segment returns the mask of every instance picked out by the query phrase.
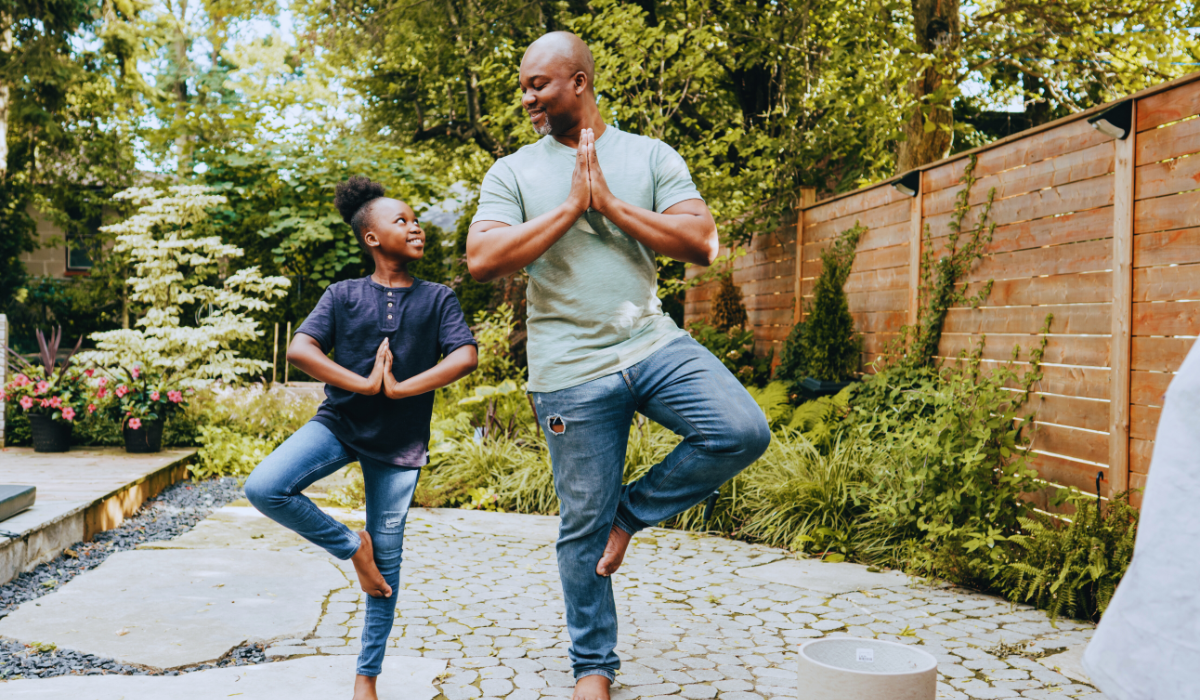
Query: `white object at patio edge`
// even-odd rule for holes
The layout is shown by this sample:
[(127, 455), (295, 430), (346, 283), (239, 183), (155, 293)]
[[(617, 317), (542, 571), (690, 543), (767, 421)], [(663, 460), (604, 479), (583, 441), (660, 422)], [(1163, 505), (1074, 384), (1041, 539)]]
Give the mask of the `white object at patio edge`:
[(797, 657), (798, 700), (935, 700), (937, 684), (936, 658), (926, 652), (903, 644), (878, 640), (847, 637), (815, 639), (802, 646)]

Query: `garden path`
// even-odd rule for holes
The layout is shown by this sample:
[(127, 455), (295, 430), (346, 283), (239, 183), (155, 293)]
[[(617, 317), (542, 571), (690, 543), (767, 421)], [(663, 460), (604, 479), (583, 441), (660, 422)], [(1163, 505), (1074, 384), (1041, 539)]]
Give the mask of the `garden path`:
[[(1043, 613), (991, 597), (941, 585), (929, 585), (847, 564), (818, 564), (816, 573), (795, 567), (784, 550), (656, 528), (639, 534), (615, 582), (618, 593), (623, 664), (613, 700), (664, 698), (755, 700), (796, 698), (795, 648), (809, 638), (843, 635), (873, 637), (917, 645), (939, 658), (939, 698), (1103, 699), (1079, 677), (1072, 659), (1091, 636), (1091, 625), (1062, 619), (1053, 627)], [(404, 691), (392, 697), (489, 698), (528, 700), (570, 696), (572, 681), (566, 656), (567, 638), (553, 545), (554, 517), (414, 509), (410, 515), (397, 621), (390, 643), (390, 673), (406, 678)], [(346, 580), (330, 584), (319, 620), (312, 634), (273, 641), (266, 654), (289, 661), (236, 670), (265, 679), (299, 663), (322, 665), (348, 683), (351, 666), (339, 661), (355, 654), (365, 604), (350, 567), (286, 533), (240, 501), (221, 509), (181, 538), (142, 546), (142, 554), (182, 554), (183, 550), (305, 553), (315, 570), (334, 564)], [(171, 677), (73, 677), (9, 682), (4, 696), (75, 699), (81, 692), (124, 693), (126, 698), (161, 697), (187, 675), (191, 684), (212, 684), (212, 691), (193, 696), (224, 696), (231, 669), (214, 669)], [(89, 573), (39, 601), (44, 606), (71, 587), (86, 585)], [(361, 522), (361, 512), (329, 509), (351, 525)], [(430, 688), (430, 663), (445, 669)], [(309, 691), (288, 692), (289, 700), (308, 699)], [(108, 608), (121, 608), (118, 592), (113, 591)], [(97, 568), (120, 566), (118, 556)], [(780, 582), (812, 582), (810, 589)]]

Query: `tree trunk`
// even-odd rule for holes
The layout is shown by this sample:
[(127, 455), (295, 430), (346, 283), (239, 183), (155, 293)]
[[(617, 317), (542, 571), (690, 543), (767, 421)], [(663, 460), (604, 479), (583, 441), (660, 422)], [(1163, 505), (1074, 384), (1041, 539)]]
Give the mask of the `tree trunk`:
[[(8, 147), (7, 142), (10, 100), (10, 87), (0, 79), (0, 180), (7, 175), (7, 165)], [(9, 54), (13, 48), (13, 38), (11, 28), (11, 17), (6, 13), (0, 13), (0, 53)]]
[(961, 43), (961, 26), (959, 14), (959, 0), (912, 0), (915, 39), (922, 52), (935, 55), (934, 62), (909, 84), (917, 105), (904, 128), (905, 140), (899, 143), (897, 158), (897, 172), (903, 172), (940, 159), (949, 154), (952, 141), (953, 116), (949, 99), (931, 97), (941, 88), (953, 79), (958, 50)]

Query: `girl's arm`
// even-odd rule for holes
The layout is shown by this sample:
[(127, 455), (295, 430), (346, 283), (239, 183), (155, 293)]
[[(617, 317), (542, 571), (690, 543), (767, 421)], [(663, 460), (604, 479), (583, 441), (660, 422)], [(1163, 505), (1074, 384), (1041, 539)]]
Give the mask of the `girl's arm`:
[(383, 376), (385, 396), (392, 399), (405, 398), (418, 395), (444, 387), (471, 373), (478, 366), (477, 350), (476, 346), (467, 344), (458, 348), (445, 357), (439, 364), (426, 371), (402, 381), (397, 381), (391, 371), (392, 359), (391, 352), (387, 352), (385, 361), (386, 367)]
[(286, 360), (318, 381), (349, 391), (365, 395), (374, 395), (381, 391), (385, 374), (390, 377), (390, 362), (390, 352), (388, 348), (388, 340), (385, 338), (377, 350), (374, 367), (369, 377), (363, 377), (328, 358), (314, 338), (302, 333), (296, 333), (286, 355)]

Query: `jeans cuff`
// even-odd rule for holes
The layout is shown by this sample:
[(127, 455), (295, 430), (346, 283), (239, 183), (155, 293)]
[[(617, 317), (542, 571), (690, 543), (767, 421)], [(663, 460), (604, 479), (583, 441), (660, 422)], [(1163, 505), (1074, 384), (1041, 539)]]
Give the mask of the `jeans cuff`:
[(638, 524), (641, 521), (631, 514), (621, 512), (624, 510), (621, 506), (618, 506), (614, 519), (613, 525), (620, 528), (631, 536), (635, 535), (646, 526)]
[(575, 672), (575, 678), (577, 681), (587, 676), (594, 675), (600, 675), (605, 677), (611, 682), (615, 682), (615, 673), (613, 670), (605, 668), (592, 668), (588, 669), (583, 669)]
[(345, 561), (351, 559), (362, 545), (362, 539), (350, 530), (347, 541), (348, 551), (343, 557), (343, 552), (329, 552), (335, 557), (340, 560)]

